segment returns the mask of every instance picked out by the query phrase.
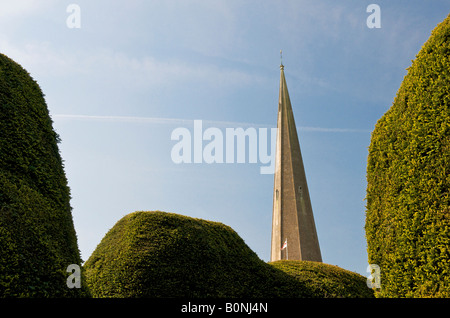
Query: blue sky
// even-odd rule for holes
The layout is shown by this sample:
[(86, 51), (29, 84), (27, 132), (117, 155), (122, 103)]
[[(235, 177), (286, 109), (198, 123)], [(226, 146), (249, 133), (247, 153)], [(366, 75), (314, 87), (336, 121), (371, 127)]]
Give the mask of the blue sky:
[[(0, 0), (0, 50), (27, 69), (43, 90), (56, 130), (61, 136), (60, 148), (71, 190), (74, 222), (83, 259), (87, 260), (108, 230), (123, 216), (134, 211), (161, 210), (221, 222), (231, 226), (263, 260), (269, 261), (270, 251), (273, 175), (261, 175), (259, 163), (175, 164), (171, 158), (171, 149), (177, 143), (171, 139), (172, 130), (181, 127), (193, 130), (193, 120), (202, 120), (204, 128), (275, 127), (278, 101), (280, 48), (297, 126), (322, 253), (323, 261), (365, 275), (368, 264), (364, 231), (367, 150), (375, 123), (391, 105), (407, 69), (434, 27), (450, 13), (450, 1), (311, 1), (208, 1), (204, 0), (168, 1), (72, 1), (34, 0), (6, 1)], [(379, 4), (381, 11), (381, 28), (368, 29), (366, 7), (372, 3)], [(81, 28), (69, 28), (65, 21), (71, 13), (65, 11), (72, 2), (80, 7)]]

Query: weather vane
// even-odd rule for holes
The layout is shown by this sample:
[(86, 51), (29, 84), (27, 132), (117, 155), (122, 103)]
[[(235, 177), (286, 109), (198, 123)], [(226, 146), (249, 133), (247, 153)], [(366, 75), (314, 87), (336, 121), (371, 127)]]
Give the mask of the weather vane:
[(282, 50), (280, 50), (280, 59), (281, 65), (283, 65), (282, 62)]

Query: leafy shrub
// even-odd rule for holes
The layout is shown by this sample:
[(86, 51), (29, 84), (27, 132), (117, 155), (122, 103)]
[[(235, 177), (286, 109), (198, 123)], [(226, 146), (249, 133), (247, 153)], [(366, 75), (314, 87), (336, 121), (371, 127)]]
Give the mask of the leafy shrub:
[(38, 85), (22, 67), (4, 55), (0, 53), (0, 229), (0, 297), (57, 297), (86, 295), (85, 288), (77, 289), (69, 289), (66, 284), (67, 276), (66, 269), (68, 265), (81, 263), (71, 212), (69, 190), (57, 144), (59, 140), (58, 135), (54, 132), (44, 97)]
[(85, 264), (86, 279), (93, 297), (192, 297), (196, 298), (213, 297), (321, 297), (316, 288), (310, 288), (306, 282), (295, 278), (281, 270), (260, 260), (257, 256), (231, 228), (223, 224), (184, 216), (177, 214), (156, 211), (152, 212), (137, 212), (126, 215), (110, 229)]
[(434, 29), (430, 37), (417, 55), (402, 83), (392, 106), (377, 123), (373, 132), (369, 149), (367, 172), (367, 205), (365, 229), (368, 247), (369, 263), (379, 264), (381, 272), (381, 290), (378, 296), (383, 297), (450, 297), (450, 121), (450, 15)]
[(287, 273), (292, 276), (297, 280), (307, 286), (310, 293), (309, 297), (332, 298), (373, 298), (374, 294), (372, 290), (367, 287), (367, 278), (361, 275), (341, 268), (337, 266), (318, 262), (290, 260), (279, 260), (281, 261), (271, 262), (269, 264)]

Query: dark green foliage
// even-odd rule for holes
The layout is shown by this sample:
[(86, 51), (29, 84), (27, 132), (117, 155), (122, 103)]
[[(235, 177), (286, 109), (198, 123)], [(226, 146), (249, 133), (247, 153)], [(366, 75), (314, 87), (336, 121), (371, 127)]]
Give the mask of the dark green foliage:
[(450, 297), (450, 88), (450, 15), (432, 31), (431, 36), (421, 49), (403, 81), (392, 106), (377, 123), (372, 135), (369, 151), (367, 173), (367, 188), (366, 235), (368, 246), (369, 263), (379, 264), (381, 272), (381, 290), (378, 295), (382, 297)]
[(310, 293), (310, 297), (329, 298), (373, 298), (374, 294), (372, 290), (367, 287), (367, 278), (358, 274), (341, 268), (337, 266), (318, 262), (287, 260), (280, 260), (282, 261), (270, 262), (269, 264), (287, 273), (303, 284), (307, 286)]
[(0, 54), (0, 297), (56, 297), (85, 295), (85, 288), (77, 289), (69, 289), (65, 283), (69, 274), (65, 272), (68, 265), (81, 263), (71, 212), (69, 190), (57, 144), (59, 136), (53, 131), (52, 124), (44, 98), (39, 86), (22, 67), (4, 55)]
[[(222, 224), (188, 217), (175, 214), (156, 211), (157, 212), (135, 212), (124, 217), (108, 232), (84, 266), (88, 285), (94, 297), (264, 297), (270, 295), (286, 295), (288, 291), (286, 286), (299, 286), (289, 276), (260, 260), (257, 256), (232, 229)], [(298, 287), (292, 294), (303, 295), (304, 291)]]
[(123, 217), (105, 236), (85, 265), (87, 283), (94, 297), (192, 297), (196, 298), (211, 297), (320, 297), (324, 294), (317, 291), (317, 287), (311, 288), (306, 281), (295, 278), (281, 270), (260, 260), (257, 256), (231, 228), (220, 223), (187, 217), (176, 214), (156, 211), (157, 212), (136, 212)]

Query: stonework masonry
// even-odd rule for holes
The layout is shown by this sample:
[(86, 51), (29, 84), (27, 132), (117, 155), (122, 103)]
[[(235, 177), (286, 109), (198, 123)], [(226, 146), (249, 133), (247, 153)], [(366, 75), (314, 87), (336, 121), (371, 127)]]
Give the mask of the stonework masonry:
[[(281, 66), (277, 128), (277, 137), (275, 163), (272, 230), (271, 249), (271, 261), (284, 260), (305, 260), (322, 262), (321, 253), (307, 183), (298, 137), (284, 72), (284, 65)], [(283, 248), (285, 241), (287, 245)]]

